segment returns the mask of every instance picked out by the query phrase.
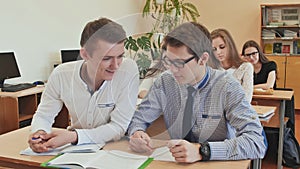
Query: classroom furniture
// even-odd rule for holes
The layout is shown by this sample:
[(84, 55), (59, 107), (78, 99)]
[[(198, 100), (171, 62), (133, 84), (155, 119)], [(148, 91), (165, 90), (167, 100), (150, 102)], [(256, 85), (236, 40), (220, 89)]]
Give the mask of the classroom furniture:
[(282, 167), (282, 162), (283, 142), (283, 133), (285, 125), (285, 124), (288, 120), (288, 118), (285, 118), (285, 106), (286, 100), (290, 100), (293, 96), (294, 92), (293, 91), (275, 90), (274, 91), (273, 95), (254, 95), (253, 94), (252, 101), (255, 101), (258, 105), (269, 106), (274, 106), (278, 108), (275, 110), (275, 114), (269, 122), (265, 124), (262, 124), (266, 127), (280, 128), (279, 129), (279, 136), (278, 141), (279, 139), (278, 150), (277, 165), (277, 169), (281, 169)]
[[(29, 133), (30, 127), (25, 127), (2, 135), (0, 135), (0, 166), (5, 167), (17, 168), (22, 169), (26, 168), (27, 169), (32, 169), (41, 168), (40, 164), (48, 160), (54, 156), (28, 156), (19, 154), (20, 150), (26, 149), (28, 147), (27, 140)], [(184, 164), (169, 162), (153, 161), (147, 168), (147, 169), (165, 168), (182, 169), (180, 168), (189, 169), (203, 168), (210, 169), (214, 169), (218, 168), (227, 169), (247, 169), (250, 163), (250, 160), (242, 160), (238, 161), (218, 161), (202, 162), (198, 162), (191, 164)], [(103, 149), (114, 149), (126, 151), (130, 151), (128, 145), (128, 141), (122, 140), (124, 141), (114, 142), (108, 143)]]
[(45, 87), (41, 86), (37, 86), (39, 87), (36, 87), (16, 92), (0, 92), (0, 134), (14, 130), (19, 128), (19, 124), (23, 121), (30, 120), (35, 112), (37, 108), (41, 94)]
[[(275, 112), (276, 108), (275, 106), (266, 106), (252, 105), (252, 106), (257, 113), (259, 114), (263, 114), (267, 112), (271, 111)], [(262, 159), (255, 159), (254, 161), (253, 159), (252, 165), (252, 169), (261, 169), (262, 161)], [(272, 116), (269, 120), (265, 121), (266, 120), (261, 121), (261, 122), (263, 126), (268, 124), (268, 122), (274, 117)]]
[[(0, 92), (0, 134), (2, 134), (14, 130), (18, 129), (20, 123), (31, 119), (36, 110), (40, 100), (41, 95), (44, 89), (44, 86), (38, 86), (29, 89), (23, 90), (16, 92)], [(64, 106), (58, 116), (56, 117), (54, 126), (56, 127), (65, 128), (69, 125), (69, 118), (67, 109)]]
[(277, 74), (278, 78), (276, 82), (278, 87), (283, 88), (291, 88), (294, 90), (295, 100), (295, 108), (300, 109), (300, 90), (300, 86), (298, 80), (298, 76), (300, 72), (299, 66), (300, 64), (300, 29), (299, 25), (300, 11), (300, 3), (295, 3), (293, 4), (261, 4), (261, 26), (260, 30), (261, 34), (261, 47), (263, 48), (264, 52), (269, 59), (275, 61), (277, 65), (278, 70)]

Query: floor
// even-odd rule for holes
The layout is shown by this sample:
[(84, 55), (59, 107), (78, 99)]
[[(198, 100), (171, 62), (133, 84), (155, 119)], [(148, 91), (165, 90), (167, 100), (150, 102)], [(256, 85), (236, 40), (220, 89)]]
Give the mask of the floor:
[[(266, 157), (263, 159), (262, 164), (262, 169), (276, 169), (277, 160), (275, 154), (276, 156), (276, 151), (274, 154), (274, 151), (270, 150), (272, 151), (268, 151), (271, 153), (267, 153)], [(295, 117), (295, 136), (298, 142), (300, 143), (300, 110), (296, 110)], [(289, 169), (291, 168), (285, 167), (282, 168), (285, 169)], [(271, 141), (269, 140), (268, 140), (269, 142)], [(277, 151), (277, 150), (278, 149), (274, 150)]]

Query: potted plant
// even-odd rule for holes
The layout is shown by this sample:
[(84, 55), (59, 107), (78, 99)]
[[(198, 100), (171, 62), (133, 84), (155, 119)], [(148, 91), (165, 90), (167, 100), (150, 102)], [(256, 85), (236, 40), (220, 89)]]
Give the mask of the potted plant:
[(130, 35), (125, 41), (125, 47), (128, 51), (131, 58), (132, 58), (136, 61), (139, 68), (140, 78), (144, 78), (146, 74), (148, 69), (153, 61), (160, 58), (161, 53), (160, 49), (163, 36), (173, 29), (178, 25), (186, 21), (196, 21), (198, 16), (200, 16), (196, 6), (188, 2), (184, 2), (184, 0), (146, 0), (143, 8), (142, 15), (144, 17), (150, 17), (154, 19), (153, 26), (151, 32), (134, 37)]

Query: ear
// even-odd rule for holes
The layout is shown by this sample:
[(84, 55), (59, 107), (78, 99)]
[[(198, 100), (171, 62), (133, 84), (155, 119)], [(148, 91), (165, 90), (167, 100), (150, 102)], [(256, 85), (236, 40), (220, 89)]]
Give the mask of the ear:
[(85, 59), (85, 61), (89, 59), (90, 57), (88, 53), (84, 47), (80, 49), (80, 56), (81, 56), (84, 61)]
[(204, 52), (201, 56), (198, 61), (198, 64), (203, 66), (204, 65), (206, 64), (209, 58), (209, 54), (206, 52)]

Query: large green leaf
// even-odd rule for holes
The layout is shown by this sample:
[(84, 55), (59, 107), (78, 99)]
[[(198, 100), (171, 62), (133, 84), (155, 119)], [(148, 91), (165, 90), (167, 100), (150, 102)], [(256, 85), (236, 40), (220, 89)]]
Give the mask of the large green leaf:
[(132, 50), (136, 52), (140, 49), (139, 48), (137, 44), (137, 41), (136, 40), (131, 37), (133, 36), (129, 36), (129, 37), (125, 39), (124, 45), (127, 50)]
[(144, 78), (147, 72), (147, 71), (151, 64), (151, 60), (149, 59), (148, 55), (144, 54), (146, 53), (140, 52), (142, 53), (138, 53), (138, 60), (135, 62), (137, 63), (140, 74), (140, 77), (143, 78)]
[(151, 42), (149, 37), (145, 36), (142, 36), (138, 38), (137, 41), (138, 46), (142, 49), (146, 51), (149, 51), (151, 48)]

